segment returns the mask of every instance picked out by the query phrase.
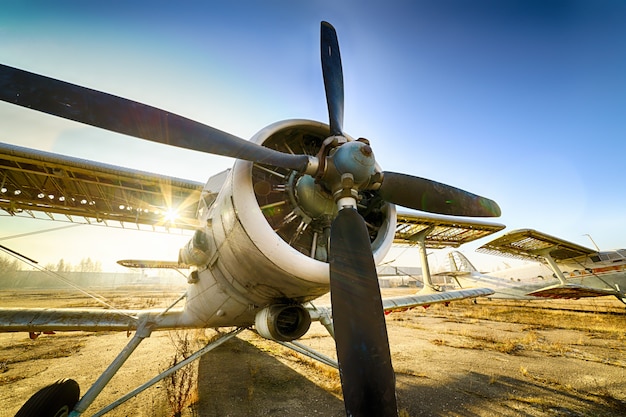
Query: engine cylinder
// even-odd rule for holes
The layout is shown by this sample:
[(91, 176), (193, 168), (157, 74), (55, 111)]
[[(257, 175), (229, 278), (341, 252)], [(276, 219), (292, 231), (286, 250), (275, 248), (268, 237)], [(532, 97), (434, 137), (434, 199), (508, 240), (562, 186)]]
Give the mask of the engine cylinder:
[(302, 305), (274, 305), (266, 307), (257, 313), (255, 320), (255, 326), (257, 331), (261, 336), (271, 340), (282, 341), (291, 341), (301, 337), (309, 330), (311, 323), (311, 318), (307, 310)]
[(206, 264), (209, 258), (209, 241), (206, 234), (201, 230), (196, 230), (193, 237), (189, 241), (179, 252), (179, 262), (188, 265), (198, 266)]

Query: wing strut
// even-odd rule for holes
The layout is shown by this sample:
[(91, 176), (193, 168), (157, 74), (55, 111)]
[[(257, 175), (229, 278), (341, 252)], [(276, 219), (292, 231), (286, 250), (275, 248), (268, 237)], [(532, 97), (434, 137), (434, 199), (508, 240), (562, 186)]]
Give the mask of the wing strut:
[(551, 247), (547, 249), (540, 252), (541, 256), (545, 259), (551, 268), (562, 285), (567, 285), (567, 283), (564, 276), (562, 272), (550, 254), (551, 250), (555, 248)]
[(418, 246), (422, 270), (423, 282), (423, 287), (420, 293), (424, 294), (428, 294), (440, 291), (433, 284), (428, 261), (425, 241), (427, 236), (434, 230), (435, 226), (430, 226), (415, 234), (411, 239), (416, 241)]

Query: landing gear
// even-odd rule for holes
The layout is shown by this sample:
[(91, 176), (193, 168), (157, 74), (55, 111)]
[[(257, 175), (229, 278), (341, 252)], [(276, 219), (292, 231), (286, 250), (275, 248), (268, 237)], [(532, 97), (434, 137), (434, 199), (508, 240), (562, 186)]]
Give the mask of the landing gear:
[(50, 417), (67, 417), (78, 401), (80, 396), (80, 389), (78, 383), (71, 379), (62, 379), (40, 390), (31, 397), (21, 408), (14, 417), (27, 417), (31, 416)]

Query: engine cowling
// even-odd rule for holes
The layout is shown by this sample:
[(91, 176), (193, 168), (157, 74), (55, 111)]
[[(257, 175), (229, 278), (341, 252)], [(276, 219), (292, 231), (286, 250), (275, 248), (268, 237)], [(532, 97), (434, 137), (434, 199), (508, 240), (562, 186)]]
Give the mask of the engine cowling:
[(295, 305), (273, 305), (264, 308), (257, 313), (255, 319), (255, 327), (259, 335), (270, 340), (281, 341), (291, 341), (299, 338), (307, 332), (311, 324), (311, 318), (307, 310), (301, 305), (293, 304)]
[[(309, 175), (257, 163), (237, 161), (233, 173), (233, 180), (237, 188), (233, 193), (233, 203), (238, 212), (238, 217), (252, 241), (259, 242), (258, 248), (282, 269), (310, 281), (328, 284), (328, 245), (331, 223), (337, 213), (337, 207), (332, 194)], [(329, 127), (323, 123), (306, 120), (288, 120), (270, 125), (256, 134), (251, 141), (285, 152), (298, 154), (317, 155), (328, 135)], [(381, 262), (394, 240), (396, 217), (395, 206), (380, 199), (376, 192), (364, 191), (359, 194), (359, 211), (368, 226), (375, 263)]]

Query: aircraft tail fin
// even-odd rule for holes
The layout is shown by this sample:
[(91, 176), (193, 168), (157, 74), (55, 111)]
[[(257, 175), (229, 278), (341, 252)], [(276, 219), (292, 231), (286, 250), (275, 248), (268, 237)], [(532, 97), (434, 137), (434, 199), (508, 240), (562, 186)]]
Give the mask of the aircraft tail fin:
[(461, 253), (457, 251), (453, 251), (449, 253), (448, 257), (451, 271), (458, 273), (466, 273), (479, 272), (470, 261)]

